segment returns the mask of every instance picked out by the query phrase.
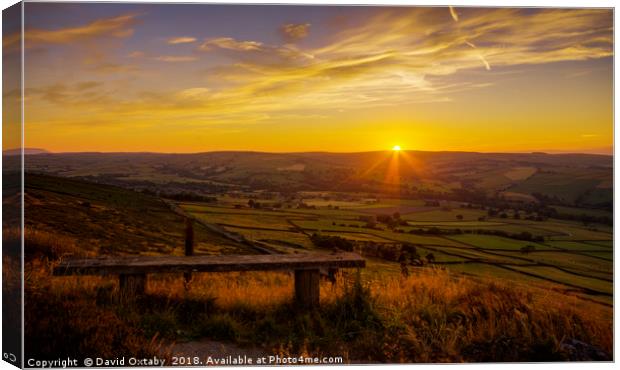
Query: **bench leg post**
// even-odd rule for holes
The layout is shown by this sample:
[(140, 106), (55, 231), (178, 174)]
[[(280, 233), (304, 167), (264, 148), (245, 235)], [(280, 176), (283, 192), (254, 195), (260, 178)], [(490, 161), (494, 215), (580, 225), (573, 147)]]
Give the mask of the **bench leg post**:
[[(186, 218), (185, 237), (185, 256), (194, 256), (194, 238), (193, 221), (190, 217)], [(192, 272), (184, 272), (184, 286), (185, 290), (189, 290), (189, 285), (192, 279)]]
[(119, 287), (120, 297), (122, 300), (133, 299), (138, 296), (144, 295), (146, 288), (147, 278), (146, 274), (120, 274), (119, 277)]
[(307, 309), (315, 308), (319, 306), (320, 286), (320, 276), (318, 268), (317, 270), (295, 270), (295, 300), (297, 305), (302, 308)]

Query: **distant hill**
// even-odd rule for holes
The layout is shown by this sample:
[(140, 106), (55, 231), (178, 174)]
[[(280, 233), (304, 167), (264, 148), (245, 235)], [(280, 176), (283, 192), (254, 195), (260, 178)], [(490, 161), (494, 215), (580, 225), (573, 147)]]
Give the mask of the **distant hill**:
[[(27, 155), (50, 153), (50, 152), (44, 149), (36, 148), (24, 148), (24, 154)], [(17, 149), (13, 149), (5, 150), (3, 151), (3, 155), (9, 156), (14, 155), (20, 155), (21, 153), (21, 149), (19, 148), (15, 148)]]
[[(24, 154), (26, 155), (35, 154), (39, 154), (50, 153), (50, 152), (44, 149), (36, 148), (24, 148)], [(20, 148), (15, 148), (17, 149), (10, 149), (4, 150), (2, 151), (2, 155), (20, 155), (22, 152)]]
[(311, 152), (303, 153), (225, 152), (214, 152), (187, 154), (139, 153), (42, 153), (26, 157), (25, 165), (27, 170), (118, 185), (167, 191), (176, 190), (210, 193), (233, 188), (287, 191), (313, 190), (318, 191), (415, 192), (449, 192), (459, 189), (484, 192), (488, 194), (506, 194), (523, 200), (536, 194), (548, 197), (562, 203), (596, 205), (610, 202), (613, 195), (613, 156), (586, 154), (508, 153), (393, 151), (371, 152), (346, 153)]

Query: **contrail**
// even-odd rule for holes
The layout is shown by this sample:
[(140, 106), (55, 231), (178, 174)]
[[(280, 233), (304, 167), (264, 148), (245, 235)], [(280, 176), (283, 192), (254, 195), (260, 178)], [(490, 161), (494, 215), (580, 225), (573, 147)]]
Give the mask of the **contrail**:
[(457, 13), (453, 6), (449, 6), (449, 10), (452, 17), (455, 22), (458, 22), (459, 18)]
[(481, 61), (482, 61), (485, 66), (486, 70), (491, 70), (490, 64), (487, 61), (480, 53), (478, 56)]
[[(449, 6), (449, 10), (452, 17), (455, 22), (459, 22), (459, 18), (457, 13), (453, 6)], [(482, 62), (487, 70), (491, 70), (491, 66), (482, 54), (478, 53), (478, 57)], [(477, 49), (476, 45), (471, 42), (465, 39), (464, 43), (474, 49)]]
[[(486, 69), (487, 70), (491, 70), (491, 67), (487, 60), (486, 60), (482, 54), (477, 54), (478, 58), (482, 61)], [(465, 42), (464, 43), (474, 49), (478, 49), (477, 48), (472, 42), (465, 40)]]

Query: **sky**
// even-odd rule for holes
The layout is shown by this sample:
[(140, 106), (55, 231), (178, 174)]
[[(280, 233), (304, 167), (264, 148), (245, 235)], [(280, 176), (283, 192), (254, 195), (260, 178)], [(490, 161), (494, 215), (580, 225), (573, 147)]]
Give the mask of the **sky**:
[[(175, 4), (105, 4), (25, 3), (25, 146), (58, 152), (93, 151), (200, 152), (222, 150), (243, 150), (281, 152), (319, 151), (346, 152), (387, 150), (397, 144), (405, 150), (505, 152), (576, 152), (612, 154), (613, 137), (613, 14), (609, 9), (302, 6)], [(19, 33), (4, 33), (4, 54), (19, 53)], [(4, 97), (20, 96), (10, 91)]]

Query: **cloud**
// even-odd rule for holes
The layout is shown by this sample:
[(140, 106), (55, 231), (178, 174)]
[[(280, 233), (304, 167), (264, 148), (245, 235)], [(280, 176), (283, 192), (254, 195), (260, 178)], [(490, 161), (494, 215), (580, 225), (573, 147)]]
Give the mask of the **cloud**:
[(141, 58), (145, 56), (145, 53), (141, 51), (133, 51), (135, 52), (131, 52), (128, 56), (130, 58)]
[(449, 11), (451, 16), (455, 22), (458, 22), (459, 18), (458, 14), (453, 6), (449, 6)]
[(199, 87), (197, 88), (191, 88), (179, 91), (177, 94), (178, 97), (182, 99), (196, 99), (203, 98), (207, 97), (210, 92), (209, 88)]
[[(462, 83), (458, 87), (445, 79), (461, 70), (480, 68), (491, 71), (491, 65), (508, 66), (600, 58), (611, 55), (611, 18), (608, 11), (576, 10), (542, 10), (526, 13), (521, 9), (472, 9), (460, 17), (459, 22), (445, 21), (445, 9), (437, 8), (425, 9), (415, 8), (408, 11), (388, 11), (378, 14), (363, 25), (343, 31), (333, 36), (333, 41), (325, 46), (306, 50), (281, 46), (272, 46), (253, 41), (238, 41), (230, 38), (209, 41), (206, 50), (213, 52), (234, 50), (240, 53), (226, 54), (237, 60), (230, 68), (217, 70), (219, 78), (237, 83), (236, 96), (285, 96), (303, 104), (320, 105), (336, 105), (351, 101), (349, 93), (370, 104), (397, 104), (413, 93), (418, 93), (417, 101), (445, 101), (447, 91), (480, 88), (477, 84)], [(308, 96), (315, 96), (319, 99), (304, 99)]]
[(100, 63), (96, 63), (89, 67), (91, 71), (104, 74), (114, 74), (126, 72), (135, 72), (139, 70), (138, 66), (131, 64), (126, 64), (111, 62), (102, 62)]
[(313, 54), (303, 51), (293, 44), (279, 45), (268, 45), (258, 41), (241, 41), (231, 38), (222, 37), (206, 40), (197, 50), (207, 52), (217, 52), (225, 54), (231, 58), (239, 61), (250, 69), (252, 65), (259, 67), (267, 66), (287, 68), (294, 65), (300, 67), (306, 64), (306, 62), (314, 58)]
[[(120, 38), (125, 38), (134, 34), (133, 26), (138, 22), (136, 14), (125, 14), (114, 17), (98, 19), (82, 26), (59, 28), (61, 29), (44, 29), (30, 28), (25, 30), (25, 46), (28, 48), (40, 45), (51, 44), (67, 44), (101, 37)], [(3, 47), (9, 49), (18, 48), (21, 41), (20, 33), (16, 33), (3, 38)]]
[(198, 60), (198, 58), (194, 56), (160, 56), (153, 58), (156, 60), (164, 62), (168, 62), (172, 63), (179, 62), (190, 62)]
[(286, 24), (282, 25), (279, 29), (281, 35), (285, 41), (290, 43), (295, 42), (304, 38), (309, 34), (310, 23), (296, 24), (289, 23), (291, 24)]
[(263, 46), (262, 42), (250, 41), (238, 41), (232, 38), (228, 37), (221, 37), (219, 38), (214, 38), (206, 40), (199, 46), (199, 50), (206, 51), (217, 49), (222, 49), (240, 51), (258, 51), (262, 50)]
[[(274, 45), (256, 40), (240, 40), (230, 37), (207, 38), (196, 48), (200, 51), (226, 57), (212, 59), (226, 61), (208, 71), (208, 85), (200, 87), (177, 87), (168, 91), (136, 93), (115, 104), (101, 104), (103, 115), (150, 117), (158, 121), (200, 118), (201, 123), (244, 122), (264, 120), (271, 117), (299, 114), (327, 115), (340, 110), (352, 111), (359, 108), (388, 107), (451, 101), (455, 92), (487, 88), (496, 82), (483, 81), (458, 73), (475, 71), (490, 78), (506, 71), (505, 66), (527, 71), (527, 66), (564, 61), (580, 61), (613, 56), (613, 20), (611, 11), (602, 9), (459, 8), (458, 23), (445, 8), (401, 8), (384, 10), (379, 8), (374, 16), (357, 25), (333, 33), (326, 39), (310, 48), (288, 43)], [(162, 62), (187, 56), (160, 56)], [(68, 94), (57, 87), (56, 94)], [(136, 84), (133, 90), (140, 90), (141, 84)]]
[(169, 38), (167, 41), (167, 43), (172, 45), (177, 44), (193, 43), (197, 41), (198, 40), (194, 37), (189, 37), (185, 36), (183, 37), (179, 37)]
[(83, 107), (87, 105), (97, 107), (101, 104), (107, 104), (111, 102), (110, 91), (106, 90), (104, 84), (98, 81), (82, 81), (70, 84), (62, 83), (58, 83), (38, 88), (26, 88), (24, 94), (27, 99), (38, 98), (49, 103), (64, 106), (69, 105)]

